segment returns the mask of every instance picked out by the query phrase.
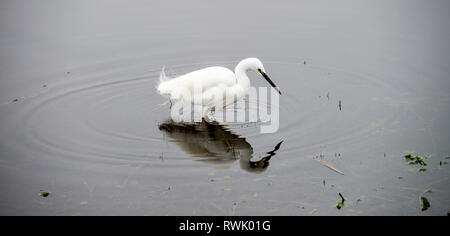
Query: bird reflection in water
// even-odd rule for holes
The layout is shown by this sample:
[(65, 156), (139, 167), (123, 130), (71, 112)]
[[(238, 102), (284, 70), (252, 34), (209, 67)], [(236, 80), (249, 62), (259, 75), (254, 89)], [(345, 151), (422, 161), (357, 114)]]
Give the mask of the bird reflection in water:
[(252, 161), (253, 153), (253, 148), (245, 139), (231, 132), (222, 125), (215, 122), (211, 123), (206, 122), (196, 123), (179, 123), (172, 121), (167, 122), (159, 125), (159, 129), (169, 136), (174, 142), (178, 144), (181, 149), (192, 156), (200, 158), (198, 160), (213, 164), (221, 164), (230, 163), (239, 160), (241, 168), (250, 172), (260, 172), (264, 170), (269, 166), (269, 162), (271, 158), (280, 147), (283, 141), (279, 142), (272, 151), (266, 152), (267, 155), (256, 161)]

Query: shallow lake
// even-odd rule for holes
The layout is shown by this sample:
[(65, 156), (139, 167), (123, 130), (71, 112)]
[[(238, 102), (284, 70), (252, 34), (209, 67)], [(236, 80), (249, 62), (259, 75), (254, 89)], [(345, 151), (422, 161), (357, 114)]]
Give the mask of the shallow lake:
[[(446, 215), (450, 210), (450, 124), (450, 41), (448, 1), (289, 1), (268, 3), (259, 1), (192, 1), (188, 3), (177, 1), (13, 1), (0, 2), (0, 191), (0, 215)], [(240, 59), (257, 56), (264, 64), (266, 71), (282, 91), (279, 102), (280, 121), (277, 133), (260, 134), (260, 122), (228, 125), (207, 124), (181, 125), (170, 121), (170, 110), (165, 98), (156, 93), (155, 86), (164, 65), (169, 75), (182, 74), (208, 66), (223, 66), (233, 69)], [(408, 163), (404, 156), (409, 153), (425, 157), (426, 166)], [(267, 83), (254, 73), (249, 76), (254, 87), (268, 87)], [(423, 212), (420, 197), (426, 197), (432, 206)], [(340, 193), (346, 199), (341, 210), (335, 206), (341, 201)], [(42, 197), (41, 192), (49, 192), (50, 196)]]

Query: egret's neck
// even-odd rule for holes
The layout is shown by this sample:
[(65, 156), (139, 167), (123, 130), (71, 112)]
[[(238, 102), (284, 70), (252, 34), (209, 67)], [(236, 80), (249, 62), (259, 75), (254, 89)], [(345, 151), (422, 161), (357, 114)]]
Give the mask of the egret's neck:
[(245, 90), (246, 89), (250, 87), (250, 80), (247, 74), (248, 68), (245, 64), (241, 63), (240, 63), (236, 66), (235, 70), (235, 74), (237, 82), (237, 84), (242, 86)]

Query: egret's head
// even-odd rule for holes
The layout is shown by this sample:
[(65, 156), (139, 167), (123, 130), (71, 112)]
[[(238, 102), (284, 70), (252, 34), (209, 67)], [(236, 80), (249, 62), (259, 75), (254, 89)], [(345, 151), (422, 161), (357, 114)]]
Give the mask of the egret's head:
[(266, 73), (266, 72), (262, 63), (259, 59), (255, 58), (248, 58), (243, 60), (236, 66), (235, 70), (236, 74), (239, 71), (243, 72), (252, 71), (256, 72), (262, 75), (265, 80), (273, 87), (278, 91), (281, 96), (281, 93), (277, 87), (272, 81)]
[(249, 58), (244, 60), (248, 60), (249, 65), (249, 69), (254, 71), (260, 73), (267, 82), (281, 95), (281, 93), (279, 89), (277, 87), (272, 81), (266, 73), (266, 72), (262, 63), (259, 59), (255, 58)]
[(244, 59), (242, 62), (245, 66), (247, 70), (250, 70), (255, 72), (259, 72), (260, 70), (265, 73), (265, 71), (264, 67), (262, 63), (259, 59), (255, 58), (246, 58), (248, 59)]

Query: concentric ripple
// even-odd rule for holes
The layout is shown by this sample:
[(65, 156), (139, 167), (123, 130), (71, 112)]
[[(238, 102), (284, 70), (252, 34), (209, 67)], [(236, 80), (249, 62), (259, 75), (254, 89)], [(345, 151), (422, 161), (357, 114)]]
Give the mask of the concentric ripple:
[[(30, 149), (36, 148), (48, 154), (55, 156), (94, 162), (114, 162), (127, 163), (158, 160), (162, 157), (171, 160), (185, 160), (188, 154), (184, 152), (158, 129), (158, 125), (170, 119), (169, 105), (161, 105), (166, 101), (154, 91), (161, 66), (155, 66), (150, 70), (141, 67), (123, 68), (112, 71), (90, 71), (75, 75), (72, 81), (50, 87), (49, 92), (30, 101), (22, 114), (25, 133)], [(292, 73), (273, 79), (279, 84), (283, 92), (278, 107), (280, 115), (279, 131), (272, 134), (260, 134), (261, 122), (224, 125), (231, 132), (247, 139), (254, 151), (254, 156), (260, 156), (269, 151), (280, 141), (285, 140), (278, 153), (307, 153), (325, 145), (344, 145), (371, 134), (377, 128), (368, 120), (348, 119), (354, 117), (377, 116), (377, 109), (384, 105), (373, 101), (373, 97), (380, 96), (379, 92), (390, 93), (388, 89), (374, 78), (351, 72), (316, 66), (307, 66), (291, 61), (266, 61), (272, 71), (287, 71), (295, 69)], [(208, 63), (171, 65), (171, 72), (180, 74), (206, 66)], [(358, 97), (365, 101), (357, 101), (371, 105), (371, 109), (357, 105), (354, 101), (345, 99)], [(391, 117), (384, 116), (379, 122), (390, 122), (396, 117), (394, 112)], [(237, 62), (220, 62), (226, 66), (231, 67)], [(266, 86), (255, 78), (255, 86)], [(291, 78), (297, 72), (299, 78)], [(342, 104), (341, 111), (338, 106), (340, 100)], [(257, 106), (250, 105), (251, 110)]]

